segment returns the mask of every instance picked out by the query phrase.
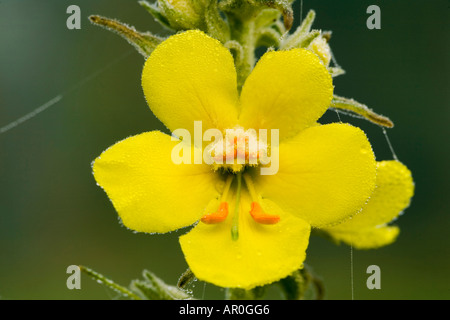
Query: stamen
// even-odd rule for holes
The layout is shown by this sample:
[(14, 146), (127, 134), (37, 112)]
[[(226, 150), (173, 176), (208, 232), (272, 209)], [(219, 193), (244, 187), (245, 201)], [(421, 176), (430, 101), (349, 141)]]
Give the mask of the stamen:
[(240, 197), (241, 191), (241, 182), (242, 174), (239, 172), (237, 175), (237, 188), (235, 202), (235, 206), (233, 219), (232, 223), (231, 234), (232, 240), (234, 241), (238, 240), (239, 234), (238, 230), (239, 212)]
[(246, 185), (251, 197), (254, 202), (258, 202), (259, 199), (255, 189), (254, 184), (249, 174), (243, 174)]
[(221, 201), (224, 202), (225, 202), (228, 196), (228, 193), (230, 189), (232, 181), (233, 181), (234, 177), (234, 175), (233, 174), (229, 174), (225, 183), (224, 190), (221, 197)]
[(230, 174), (227, 178), (221, 198), (221, 201), (218, 209), (216, 212), (204, 215), (201, 219), (201, 221), (207, 224), (211, 224), (218, 223), (224, 221), (227, 217), (229, 212), (228, 208), (228, 204), (226, 201), (231, 184), (233, 180), (234, 176)]
[(264, 212), (260, 204), (259, 205), (260, 200), (256, 192), (253, 182), (251, 178), (248, 174), (244, 174), (244, 178), (251, 197), (253, 201), (251, 207), (250, 214), (255, 221), (262, 224), (274, 224), (278, 223), (280, 219), (280, 215), (274, 215)]
[(202, 222), (208, 224), (213, 224), (218, 223), (223, 221), (227, 218), (228, 214), (228, 203), (226, 202), (221, 202), (217, 211), (213, 213), (205, 215), (201, 219)]
[(278, 215), (272, 215), (265, 213), (258, 202), (252, 202), (251, 207), (250, 214), (255, 221), (261, 224), (275, 224), (279, 222), (280, 218)]

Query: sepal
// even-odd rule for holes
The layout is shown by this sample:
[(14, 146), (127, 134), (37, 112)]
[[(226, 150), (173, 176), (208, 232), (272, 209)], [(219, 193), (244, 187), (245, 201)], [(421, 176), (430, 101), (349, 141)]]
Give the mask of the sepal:
[(339, 110), (344, 110), (354, 115), (359, 116), (373, 123), (384, 127), (391, 128), (394, 126), (394, 123), (387, 117), (380, 115), (376, 113), (365, 105), (358, 102), (352, 99), (342, 97), (334, 95), (331, 103), (330, 107)]
[(154, 274), (147, 270), (143, 270), (143, 276), (144, 280), (133, 280), (131, 283), (130, 288), (137, 292), (143, 299), (150, 300), (189, 300), (194, 298), (190, 294), (185, 291), (174, 286), (169, 285), (159, 278)]
[(144, 33), (138, 31), (133, 27), (127, 25), (116, 20), (96, 15), (91, 15), (89, 18), (92, 23), (100, 26), (108, 30), (116, 33), (126, 40), (137, 49), (140, 54), (147, 58), (151, 53), (164, 39), (148, 32)]

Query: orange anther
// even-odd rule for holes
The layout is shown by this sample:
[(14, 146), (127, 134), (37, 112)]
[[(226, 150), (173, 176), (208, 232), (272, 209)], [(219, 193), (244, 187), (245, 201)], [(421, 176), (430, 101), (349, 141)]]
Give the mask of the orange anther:
[(206, 215), (201, 218), (201, 221), (207, 224), (211, 224), (218, 223), (223, 221), (227, 218), (228, 214), (228, 203), (226, 202), (221, 202), (217, 211), (213, 213), (209, 214)]
[(255, 221), (262, 224), (275, 224), (280, 221), (280, 217), (277, 215), (272, 215), (265, 213), (261, 207), (258, 202), (252, 202), (251, 207), (250, 214)]

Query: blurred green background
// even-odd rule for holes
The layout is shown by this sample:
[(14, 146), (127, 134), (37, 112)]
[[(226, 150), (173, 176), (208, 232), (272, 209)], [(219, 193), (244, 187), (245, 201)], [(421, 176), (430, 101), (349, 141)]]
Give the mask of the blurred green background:
[[(66, 289), (66, 267), (73, 264), (86, 265), (127, 286), (131, 279), (141, 278), (141, 271), (146, 267), (173, 285), (187, 267), (177, 241), (186, 229), (164, 235), (135, 234), (119, 224), (117, 215), (105, 194), (96, 184), (91, 173), (91, 161), (114, 142), (141, 132), (164, 128), (147, 106), (139, 83), (144, 58), (118, 36), (90, 24), (87, 18), (91, 13), (112, 17), (135, 26), (139, 30), (150, 30), (161, 35), (167, 34), (136, 1), (114, 0), (81, 1), (41, 0), (0, 1), (0, 127), (4, 126), (61, 94), (62, 100), (30, 120), (0, 135), (0, 299), (115, 299), (114, 293), (83, 275), (80, 290)], [(317, 12), (314, 28), (333, 31), (331, 45), (337, 61), (348, 73), (335, 79), (335, 93), (367, 104), (379, 113), (389, 116), (397, 126), (387, 131), (399, 159), (411, 169), (416, 185), (416, 192), (411, 205), (396, 223), (401, 227), (400, 237), (393, 245), (377, 250), (353, 251), (354, 299), (449, 299), (450, 270), (449, 239), (449, 102), (449, 1), (388, 1), (375, 1), (381, 8), (381, 30), (368, 30), (366, 9), (373, 1), (304, 0), (302, 10), (298, 0), (295, 6), (295, 26), (311, 7)], [(321, 238), (312, 238), (306, 262), (326, 283), (326, 299), (352, 299), (350, 248), (344, 245), (337, 246)], [(393, 159), (380, 127), (342, 115), (342, 120), (360, 126), (367, 133), (379, 160)], [(66, 8), (74, 3), (81, 8), (82, 20), (81, 30), (68, 30)], [(381, 290), (368, 290), (366, 268), (373, 263), (381, 267)], [(198, 297), (221, 298), (224, 290), (198, 281), (193, 289)], [(324, 121), (338, 121), (335, 112), (327, 112)], [(275, 289), (270, 297), (278, 298), (279, 294)]]

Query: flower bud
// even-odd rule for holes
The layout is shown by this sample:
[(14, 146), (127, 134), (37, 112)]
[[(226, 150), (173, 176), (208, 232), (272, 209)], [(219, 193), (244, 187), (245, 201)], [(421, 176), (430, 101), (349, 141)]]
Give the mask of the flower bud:
[(160, 9), (162, 14), (166, 17), (172, 29), (177, 30), (197, 29), (201, 28), (202, 23), (202, 12), (204, 11), (204, 7), (201, 5), (202, 1), (188, 0), (158, 0), (158, 5)]
[(331, 50), (326, 39), (322, 36), (318, 36), (311, 42), (307, 49), (308, 49), (315, 53), (321, 60), (326, 67), (328, 67), (331, 59)]

